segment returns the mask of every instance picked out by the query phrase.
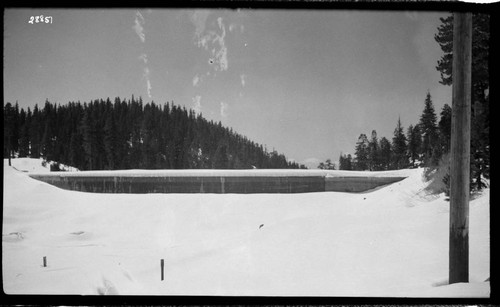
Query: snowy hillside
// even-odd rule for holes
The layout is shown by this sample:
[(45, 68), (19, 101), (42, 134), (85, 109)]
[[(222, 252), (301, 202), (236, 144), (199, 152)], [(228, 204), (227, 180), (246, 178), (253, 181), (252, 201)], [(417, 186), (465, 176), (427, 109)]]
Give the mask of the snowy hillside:
[[(426, 196), (422, 177), (423, 169), (403, 170), (408, 179), (365, 193), (326, 192), (297, 194), (98, 194), (63, 190), (30, 178), (26, 172), (41, 172), (39, 159), (13, 159), (11, 168), (4, 160), (4, 193), (3, 197), (2, 262), (4, 291), (9, 294), (115, 294), (140, 295), (309, 296), (485, 297), (490, 296), (490, 283), (484, 281), (490, 277), (489, 240), (489, 189), (470, 203), (470, 283), (447, 285), (449, 205), (444, 196)], [(160, 258), (165, 260), (164, 281), (160, 280)], [(43, 267), (43, 257), (47, 258), (47, 267)]]

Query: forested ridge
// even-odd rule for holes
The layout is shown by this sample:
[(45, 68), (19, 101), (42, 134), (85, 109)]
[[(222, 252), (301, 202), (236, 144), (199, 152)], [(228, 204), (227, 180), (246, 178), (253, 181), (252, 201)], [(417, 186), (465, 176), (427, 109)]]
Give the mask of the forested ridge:
[(55, 161), (84, 170), (147, 169), (237, 169), (260, 168), (306, 168), (302, 165), (287, 161), (286, 157), (274, 150), (270, 152), (262, 145), (254, 142), (217, 122), (209, 121), (193, 111), (168, 102), (162, 105), (152, 102), (144, 104), (141, 97), (128, 99), (115, 98), (113, 103), (110, 99), (98, 99), (88, 102), (70, 102), (64, 105), (51, 103), (47, 100), (42, 109), (35, 105), (33, 109), (20, 109), (17, 102), (13, 105), (9, 102), (4, 105), (4, 158), (12, 156), (37, 158), (41, 157), (48, 161)]

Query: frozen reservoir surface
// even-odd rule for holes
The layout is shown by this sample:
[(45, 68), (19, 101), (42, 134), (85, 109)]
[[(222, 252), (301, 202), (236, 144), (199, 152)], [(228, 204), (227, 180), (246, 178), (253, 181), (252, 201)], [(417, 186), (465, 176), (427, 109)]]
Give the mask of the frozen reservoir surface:
[[(48, 172), (37, 159), (13, 159), (11, 168), (4, 159), (2, 250), (3, 289), (7, 294), (160, 295), (249, 296), (436, 297), (490, 297), (490, 284), (486, 281), (490, 276), (489, 189), (470, 202), (470, 282), (448, 285), (449, 204), (443, 195), (427, 195), (422, 169), (400, 170), (396, 174), (407, 179), (362, 193), (329, 192), (284, 194), (102, 194), (64, 190), (29, 177), (30, 173)], [(363, 176), (394, 176), (394, 172), (362, 172)], [(131, 170), (122, 172), (138, 176), (155, 171)], [(160, 259), (164, 259), (164, 280), (161, 280)], [(182, 175), (193, 171), (175, 171)], [(352, 177), (356, 172), (346, 172)], [(45, 256), (47, 267), (43, 266)]]

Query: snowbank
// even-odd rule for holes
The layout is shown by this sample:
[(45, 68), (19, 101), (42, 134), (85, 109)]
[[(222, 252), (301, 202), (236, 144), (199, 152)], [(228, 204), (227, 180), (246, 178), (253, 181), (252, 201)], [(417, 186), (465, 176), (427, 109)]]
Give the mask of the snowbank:
[[(305, 296), (488, 297), (490, 292), (489, 282), (483, 282), (490, 276), (489, 241), (489, 189), (470, 203), (470, 283), (447, 285), (449, 204), (443, 195), (425, 195), (421, 169), (400, 171), (410, 176), (404, 180), (367, 193), (357, 194), (330, 192), (299, 194), (97, 194), (62, 190), (31, 178), (19, 169), (32, 170), (31, 161), (12, 159), (14, 168), (4, 165), (4, 196), (3, 200), (2, 257), (4, 291), (9, 294), (81, 294), (275, 296)], [(160, 281), (160, 258), (165, 260), (165, 280)], [(47, 268), (42, 265), (44, 255), (47, 260)]]
[[(51, 165), (57, 164), (53, 161), (44, 161), (43, 158), (34, 159), (32, 158), (17, 158), (11, 160), (12, 165), (14, 169), (24, 172), (29, 173), (42, 174), (46, 174), (51, 173), (50, 169)], [(58, 163), (59, 168), (63, 170), (69, 174), (69, 172), (76, 172), (80, 171), (77, 168)], [(4, 168), (8, 166), (8, 159), (4, 159)]]
[[(46, 164), (46, 162), (44, 166), (44, 160), (41, 158), (37, 159), (27, 158), (20, 158), (16, 159), (11, 159), (11, 163), (13, 168), (19, 171), (30, 173), (39, 173), (43, 174), (50, 173), (50, 165)], [(8, 166), (8, 159), (4, 159), (4, 171)]]

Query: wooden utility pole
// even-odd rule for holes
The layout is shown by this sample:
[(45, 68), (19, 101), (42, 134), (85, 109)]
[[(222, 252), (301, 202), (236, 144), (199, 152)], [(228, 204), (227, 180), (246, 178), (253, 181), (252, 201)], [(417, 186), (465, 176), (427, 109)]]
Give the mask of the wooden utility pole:
[(452, 77), (453, 81), (452, 104), (451, 158), (450, 211), (450, 238), (449, 261), (449, 283), (468, 282), (469, 260), (469, 238), (468, 234), (469, 226), (470, 145), (471, 109), (471, 68), (472, 46), (472, 13), (454, 13)]
[(161, 281), (165, 280), (164, 279), (164, 259), (161, 259), (160, 263), (161, 269)]

